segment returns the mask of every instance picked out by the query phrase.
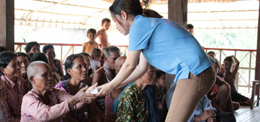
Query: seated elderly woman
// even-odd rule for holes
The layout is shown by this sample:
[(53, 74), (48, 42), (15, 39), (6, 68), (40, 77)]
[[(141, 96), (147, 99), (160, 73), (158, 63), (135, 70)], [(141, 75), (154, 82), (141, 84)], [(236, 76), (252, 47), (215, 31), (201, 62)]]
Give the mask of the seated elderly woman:
[[(38, 61), (42, 61), (48, 64), (48, 60), (45, 54), (43, 53), (38, 52), (36, 53), (31, 56), (31, 61), (30, 59), (31, 62)], [(60, 75), (55, 72), (51, 70), (53, 77), (52, 87), (54, 87), (61, 79)]]
[(0, 122), (18, 122), (20, 121), (21, 111), (21, 105), (24, 94), (26, 94), (26, 84), (25, 80), (21, 77), (20, 76), (20, 65), (17, 64), (17, 55), (12, 52), (2, 52), (0, 55), (0, 72), (2, 76), (1, 77), (1, 81), (0, 81), (2, 85), (0, 87), (1, 95), (0, 102)]
[(53, 88), (51, 88), (51, 83), (53, 79), (49, 65), (44, 62), (40, 61), (35, 61), (37, 62), (32, 62), (28, 67), (27, 74), (28, 78), (32, 84), (33, 88), (31, 91), (30, 91), (25, 95), (24, 95), (22, 104), (21, 109), (21, 122), (25, 122), (46, 121), (57, 121), (65, 120), (64, 115), (66, 115), (69, 111), (79, 109), (83, 107), (87, 103), (89, 103), (95, 99), (97, 97), (93, 94), (90, 94), (90, 90), (92, 90), (96, 87), (85, 87), (80, 90), (73, 96), (61, 90)]
[[(117, 117), (116, 122), (124, 122), (128, 121), (128, 122), (132, 121), (151, 122), (156, 122), (160, 120), (159, 115), (159, 110), (158, 105), (156, 101), (155, 92), (153, 85), (155, 78), (156, 75), (154, 67), (150, 66), (149, 69), (142, 77), (131, 83), (127, 86), (126, 87), (118, 97), (118, 100), (116, 100), (113, 106), (113, 110), (115, 112), (116, 110)], [(114, 107), (118, 106), (115, 109)]]

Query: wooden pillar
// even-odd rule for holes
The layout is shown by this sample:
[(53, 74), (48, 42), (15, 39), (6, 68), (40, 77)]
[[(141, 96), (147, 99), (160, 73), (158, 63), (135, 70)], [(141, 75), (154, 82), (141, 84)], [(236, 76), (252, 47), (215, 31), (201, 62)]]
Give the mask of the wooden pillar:
[[(187, 11), (188, 0), (168, 0), (168, 19), (176, 23), (177, 23), (185, 28), (186, 28), (187, 24), (187, 13), (188, 9)], [(166, 80), (165, 78), (166, 83), (165, 81), (166, 90), (168, 90), (168, 89), (171, 85), (172, 84), (175, 77), (175, 75), (170, 74), (166, 74)]]
[(187, 13), (188, 9), (187, 8), (188, 4), (188, 0), (168, 0), (168, 19), (173, 21), (186, 28), (187, 24)]
[[(260, 28), (259, 24), (260, 26), (260, 21), (258, 18), (258, 31), (257, 35), (258, 33), (257, 40), (257, 48), (256, 59), (255, 74), (255, 80), (260, 80)], [(259, 87), (256, 87), (257, 90), (256, 91), (257, 94), (259, 89), (257, 88)], [(259, 11), (259, 19), (260, 17), (260, 9)], [(260, 1), (259, 3), (259, 8), (260, 6)], [(251, 84), (251, 81), (250, 82)]]
[(14, 51), (14, 0), (0, 0), (0, 46), (3, 46), (7, 48), (7, 50)]

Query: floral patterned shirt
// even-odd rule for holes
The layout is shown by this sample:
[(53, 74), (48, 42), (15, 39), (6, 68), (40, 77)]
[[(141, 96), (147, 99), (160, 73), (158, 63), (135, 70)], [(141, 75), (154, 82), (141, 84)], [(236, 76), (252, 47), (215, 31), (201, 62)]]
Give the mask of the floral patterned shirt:
[(149, 112), (146, 110), (145, 105), (145, 96), (135, 83), (133, 83), (133, 84), (124, 90), (123, 94), (119, 97), (119, 101), (117, 111), (117, 118), (116, 122), (147, 122), (149, 118)]

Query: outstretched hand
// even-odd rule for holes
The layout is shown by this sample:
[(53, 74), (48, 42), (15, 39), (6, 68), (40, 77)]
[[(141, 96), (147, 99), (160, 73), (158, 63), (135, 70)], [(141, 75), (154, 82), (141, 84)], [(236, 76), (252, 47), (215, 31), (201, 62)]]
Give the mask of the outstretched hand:
[(100, 91), (98, 95), (99, 96), (105, 96), (111, 93), (114, 89), (114, 87), (109, 83), (105, 83), (107, 84), (102, 85), (96, 88), (99, 89), (100, 89)]
[(75, 96), (80, 101), (78, 102), (85, 103), (90, 103), (94, 100), (96, 99), (96, 95), (95, 94), (91, 94), (90, 91), (96, 88), (97, 84), (94, 85), (90, 87), (87, 86), (83, 88), (79, 91), (77, 93)]

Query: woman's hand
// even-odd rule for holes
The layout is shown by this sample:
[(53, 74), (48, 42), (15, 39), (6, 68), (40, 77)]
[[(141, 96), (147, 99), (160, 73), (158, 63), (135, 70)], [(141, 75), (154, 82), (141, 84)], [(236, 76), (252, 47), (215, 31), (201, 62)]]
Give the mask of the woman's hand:
[(81, 103), (90, 103), (94, 100), (95, 100), (97, 95), (93, 94), (90, 93), (90, 91), (96, 88), (97, 84), (93, 85), (90, 87), (87, 86), (83, 88), (79, 91), (77, 93), (74, 97), (76, 97), (79, 101)]
[(109, 94), (114, 90), (114, 86), (111, 85), (111, 81), (110, 83), (107, 83), (102, 85), (96, 88), (99, 89), (100, 89), (98, 96), (105, 96)]

